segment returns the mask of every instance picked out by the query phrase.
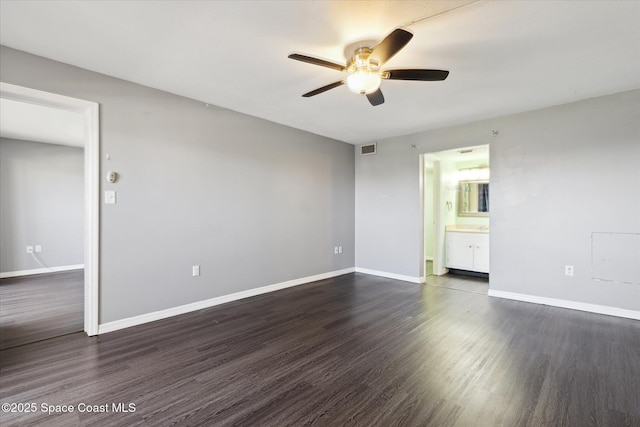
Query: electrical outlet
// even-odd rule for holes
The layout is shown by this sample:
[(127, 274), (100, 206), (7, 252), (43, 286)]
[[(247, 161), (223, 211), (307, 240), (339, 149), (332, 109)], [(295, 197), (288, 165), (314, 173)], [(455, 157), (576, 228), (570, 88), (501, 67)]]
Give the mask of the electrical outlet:
[(197, 277), (195, 276), (200, 276), (200, 266), (198, 265), (194, 265), (192, 268), (192, 276)]
[(33, 252), (33, 246), (26, 246), (26, 253), (28, 254), (32, 254)]
[(336, 247), (338, 246), (334, 247), (334, 254), (338, 254), (338, 247)]
[(574, 266), (572, 265), (565, 265), (565, 275), (568, 276), (573, 276), (574, 274)]
[(42, 252), (42, 246), (40, 245), (36, 245), (35, 248), (35, 252), (38, 253)]
[(339, 246), (338, 249), (338, 253), (341, 254), (343, 250), (342, 251), (342, 246)]

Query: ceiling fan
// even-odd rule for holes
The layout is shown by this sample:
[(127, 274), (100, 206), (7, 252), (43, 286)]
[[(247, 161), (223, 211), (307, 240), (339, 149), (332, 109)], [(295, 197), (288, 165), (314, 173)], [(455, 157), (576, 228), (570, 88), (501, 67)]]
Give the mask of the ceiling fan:
[(450, 71), (429, 69), (392, 69), (384, 70), (380, 68), (406, 45), (414, 35), (410, 32), (402, 28), (398, 28), (393, 31), (374, 47), (360, 47), (356, 49), (347, 65), (343, 65), (339, 63), (296, 53), (290, 54), (288, 58), (321, 66), (348, 73), (346, 78), (303, 94), (302, 97), (311, 97), (342, 85), (346, 83), (350, 91), (366, 96), (372, 106), (376, 106), (384, 103), (384, 97), (379, 87), (383, 80), (443, 81), (447, 78)]

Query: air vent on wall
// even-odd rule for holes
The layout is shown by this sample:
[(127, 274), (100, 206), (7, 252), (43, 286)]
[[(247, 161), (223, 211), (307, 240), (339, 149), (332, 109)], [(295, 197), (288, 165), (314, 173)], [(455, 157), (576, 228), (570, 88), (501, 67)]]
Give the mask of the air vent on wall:
[(376, 154), (376, 144), (374, 143), (372, 144), (363, 145), (359, 148), (361, 148), (361, 155), (367, 155)]

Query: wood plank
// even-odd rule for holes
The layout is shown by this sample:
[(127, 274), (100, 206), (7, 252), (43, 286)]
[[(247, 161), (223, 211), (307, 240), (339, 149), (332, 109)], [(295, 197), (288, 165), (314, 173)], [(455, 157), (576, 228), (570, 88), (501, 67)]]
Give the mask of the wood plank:
[(240, 425), (285, 426), (289, 425), (436, 426), (640, 425), (640, 322), (631, 320), (520, 302), (490, 298), (482, 294), (432, 285), (419, 285), (355, 273), (255, 297), (91, 338), (78, 333), (0, 351), (0, 401), (77, 405), (81, 403), (103, 405), (135, 403), (135, 412), (35, 414), (0, 413), (2, 426), (55, 425)]
[(84, 330), (84, 270), (74, 270), (74, 271), (51, 273), (0, 279), (0, 349), (7, 348)]

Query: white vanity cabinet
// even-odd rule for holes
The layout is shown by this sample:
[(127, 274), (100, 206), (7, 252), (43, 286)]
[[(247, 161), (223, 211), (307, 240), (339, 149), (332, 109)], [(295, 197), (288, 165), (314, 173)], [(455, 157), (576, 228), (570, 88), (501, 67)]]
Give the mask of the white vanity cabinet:
[(488, 273), (489, 273), (489, 234), (481, 232), (460, 232), (446, 231), (446, 267), (449, 268)]

